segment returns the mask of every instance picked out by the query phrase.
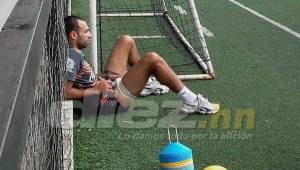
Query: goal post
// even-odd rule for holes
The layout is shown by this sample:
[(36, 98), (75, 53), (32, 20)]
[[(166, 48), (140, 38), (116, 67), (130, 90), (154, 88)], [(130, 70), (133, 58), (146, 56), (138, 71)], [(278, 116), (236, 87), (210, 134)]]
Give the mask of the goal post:
[[(215, 75), (200, 21), (194, 0), (146, 0), (142, 2), (135, 0), (98, 0), (98, 13), (97, 13), (99, 36), (100, 38), (99, 43), (101, 54), (101, 58), (107, 57), (113, 43), (118, 36), (125, 34), (130, 35), (135, 38), (139, 48), (142, 52), (153, 51), (157, 52), (164, 57), (168, 58), (167, 61), (169, 63), (180, 79), (184, 80), (195, 79), (214, 79)], [(153, 42), (160, 38), (160, 42)]]
[(212, 64), (210, 58), (210, 57), (207, 46), (204, 36), (201, 24), (200, 25), (200, 20), (198, 14), (195, 4), (194, 0), (188, 0), (188, 4), (189, 4), (191, 10), (194, 23), (200, 40), (204, 56), (206, 60), (205, 63), (207, 67), (207, 70), (209, 74), (213, 79), (215, 76), (215, 75)]
[(93, 36), (92, 35), (91, 46), (91, 55), (90, 53), (91, 60), (91, 64), (95, 73), (97, 74), (98, 72), (98, 64), (97, 41), (97, 1), (95, 0), (89, 0), (89, 14), (90, 28), (90, 32), (91, 32)]

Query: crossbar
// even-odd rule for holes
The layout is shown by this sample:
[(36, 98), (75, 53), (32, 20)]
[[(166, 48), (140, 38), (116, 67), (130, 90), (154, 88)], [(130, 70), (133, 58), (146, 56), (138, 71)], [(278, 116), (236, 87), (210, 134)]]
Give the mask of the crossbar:
[(150, 17), (159, 16), (163, 16), (163, 13), (103, 13), (96, 15), (99, 17)]

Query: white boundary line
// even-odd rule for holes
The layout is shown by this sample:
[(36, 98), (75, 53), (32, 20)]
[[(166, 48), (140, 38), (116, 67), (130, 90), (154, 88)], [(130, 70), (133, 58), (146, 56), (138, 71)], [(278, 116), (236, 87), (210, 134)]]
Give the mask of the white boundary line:
[[(180, 15), (187, 15), (187, 14), (186, 10), (182, 9), (184, 8), (179, 5), (173, 5), (174, 9), (178, 12), (179, 12)], [(201, 25), (201, 26), (203, 30), (204, 35), (208, 37), (214, 37), (214, 35), (210, 30), (205, 27)]]
[(150, 39), (161, 38), (165, 38), (165, 36), (158, 35), (154, 35), (152, 36), (131, 36), (132, 38), (137, 39)]
[(202, 26), (203, 32), (207, 37), (214, 37), (214, 35), (211, 31), (206, 28), (207, 27)]
[(275, 21), (255, 11), (238, 2), (234, 0), (227, 0), (232, 3), (233, 3), (238, 6), (257, 16), (270, 23), (287, 32), (298, 38), (300, 38), (300, 33), (299, 33), (295, 31), (294, 31), (286, 26), (283, 25), (278, 22)]
[(174, 9), (178, 11), (180, 14), (181, 15), (186, 15), (187, 14), (186, 10), (185, 10), (179, 5), (173, 5)]

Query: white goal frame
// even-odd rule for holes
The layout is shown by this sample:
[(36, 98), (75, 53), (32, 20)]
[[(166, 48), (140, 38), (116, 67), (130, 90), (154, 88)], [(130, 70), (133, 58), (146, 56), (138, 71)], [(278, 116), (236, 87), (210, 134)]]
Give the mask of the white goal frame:
[[(96, 33), (96, 25), (95, 23), (97, 19), (97, 17), (157, 17), (158, 16), (165, 17), (166, 21), (170, 24), (177, 36), (181, 41), (187, 48), (192, 55), (195, 60), (203, 70), (204, 70), (205, 74), (196, 74), (178, 75), (178, 76), (181, 80), (204, 79), (206, 80), (215, 78), (215, 75), (213, 67), (211, 62), (210, 57), (205, 39), (200, 21), (197, 10), (195, 5), (194, 0), (187, 0), (189, 7), (191, 11), (192, 20), (194, 21), (195, 28), (202, 47), (203, 54), (205, 58), (205, 61), (202, 59), (185, 37), (172, 19), (167, 13), (167, 9), (165, 4), (165, 0), (162, 0), (164, 8), (162, 12), (160, 13), (148, 13), (150, 12), (144, 13), (98, 13), (96, 18), (95, 16), (91, 17), (90, 23), (91, 22), (92, 23), (91, 27), (91, 31)], [(96, 7), (96, 5), (91, 5), (92, 4), (96, 3), (91, 1), (97, 1), (95, 0), (90, 0), (90, 7), (90, 8), (94, 8), (93, 11), (95, 11)], [(94, 67), (95, 68), (97, 58), (92, 59)], [(92, 45), (92, 50), (94, 46), (97, 50), (97, 45), (93, 44)], [(90, 57), (96, 57), (98, 56), (93, 53)]]

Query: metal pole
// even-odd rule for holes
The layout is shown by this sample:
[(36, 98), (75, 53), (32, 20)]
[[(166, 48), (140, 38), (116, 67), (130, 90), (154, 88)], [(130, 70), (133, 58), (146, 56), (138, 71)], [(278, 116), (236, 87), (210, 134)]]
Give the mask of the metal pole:
[(72, 15), (71, 14), (71, 1), (73, 0), (68, 0), (68, 16)]
[(194, 23), (201, 43), (205, 58), (205, 62), (206, 62), (209, 73), (213, 78), (214, 76), (214, 72), (210, 58), (206, 43), (200, 22), (196, 7), (194, 1), (195, 0), (188, 0), (188, 3), (191, 10)]
[(93, 36), (92, 38), (91, 45), (91, 56), (90, 54), (91, 59), (91, 63), (95, 73), (97, 74), (98, 72), (98, 64), (97, 59), (98, 61), (97, 52), (97, 27), (96, 23), (97, 19), (97, 7), (96, 0), (89, 0), (89, 8), (90, 26), (90, 30)]

